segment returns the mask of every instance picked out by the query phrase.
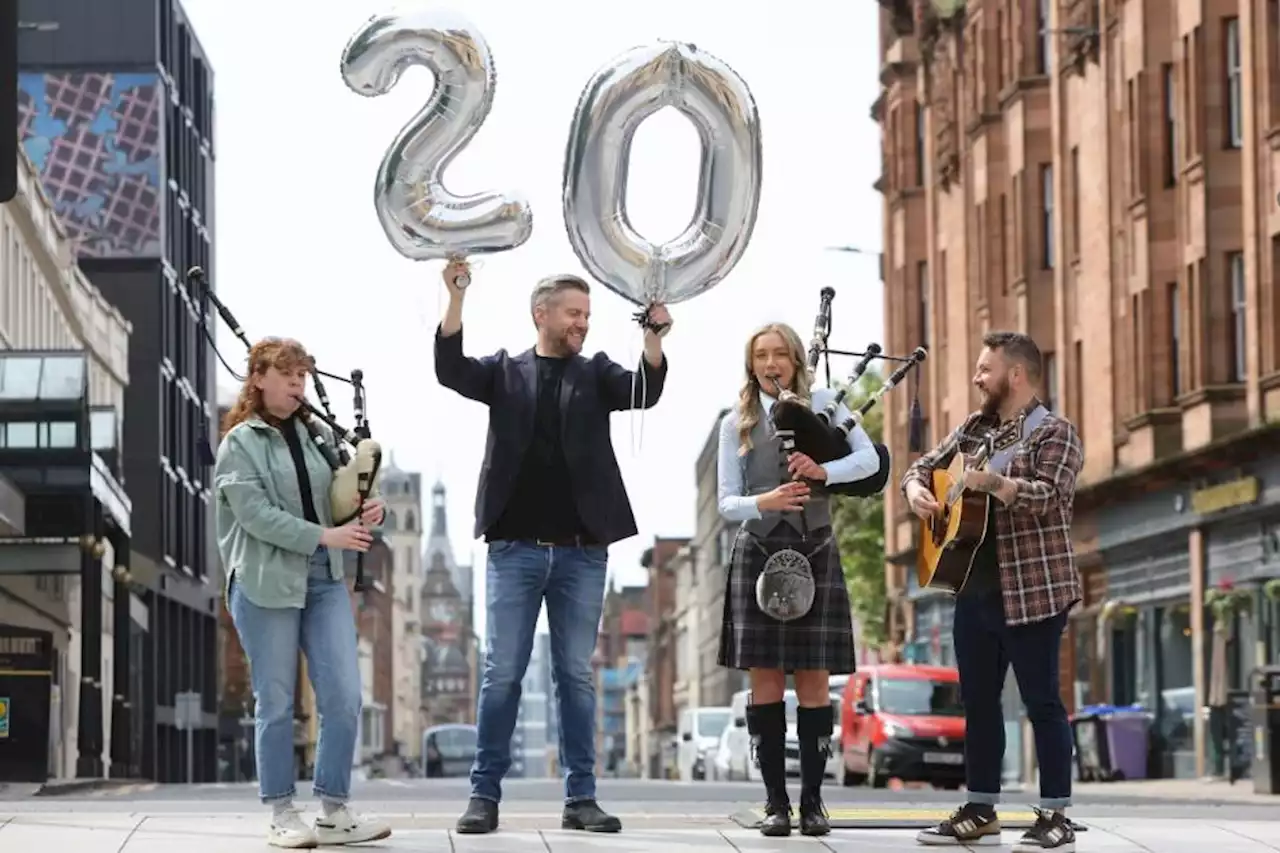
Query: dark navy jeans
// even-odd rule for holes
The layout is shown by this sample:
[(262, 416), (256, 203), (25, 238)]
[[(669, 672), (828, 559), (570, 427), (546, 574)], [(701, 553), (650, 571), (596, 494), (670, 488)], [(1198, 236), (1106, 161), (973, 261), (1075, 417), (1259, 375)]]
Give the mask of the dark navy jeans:
[(565, 775), (565, 802), (595, 799), (596, 690), (591, 660), (595, 650), (605, 591), (608, 549), (603, 546), (578, 547), (544, 546), (524, 541), (496, 541), (489, 544), (486, 579), (486, 653), (478, 707), (477, 755), (470, 775), (472, 796), (497, 802), (501, 800), (501, 782), (511, 765), (511, 743), (521, 699), (521, 684), (530, 659), (536, 626), (544, 600), (547, 608), (552, 668), (558, 706), (559, 764)]
[(1013, 627), (1007, 626), (999, 593), (958, 596), (955, 608), (953, 636), (966, 720), (965, 753), (968, 802), (993, 805), (999, 802), (1005, 744), (1004, 718), (1001, 698), (1009, 665), (1012, 669), (1034, 734), (1040, 774), (1040, 806), (1049, 810), (1070, 805), (1072, 777), (1072, 739), (1067, 714), (1059, 693), (1059, 651), (1068, 613), (1064, 612), (1037, 623)]

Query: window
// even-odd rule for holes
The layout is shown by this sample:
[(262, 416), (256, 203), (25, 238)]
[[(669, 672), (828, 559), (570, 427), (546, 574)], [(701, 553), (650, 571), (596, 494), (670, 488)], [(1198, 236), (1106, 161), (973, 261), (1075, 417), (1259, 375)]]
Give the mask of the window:
[(1035, 74), (1043, 75), (1048, 73), (1048, 64), (1050, 52), (1050, 41), (1052, 34), (1049, 30), (1049, 0), (1038, 0), (1038, 4), (1035, 21), (1038, 38), (1036, 43)]
[(37, 447), (38, 424), (34, 422), (14, 422), (0, 426), (0, 435), (4, 439), (0, 442), (0, 446), (11, 449), (33, 449)]
[(915, 170), (915, 182), (917, 186), (923, 186), (925, 180), (924, 173), (926, 152), (925, 145), (925, 112), (923, 104), (917, 104), (916, 109)]
[(1179, 167), (1178, 158), (1178, 147), (1176, 118), (1177, 114), (1177, 99), (1175, 66), (1171, 63), (1167, 63), (1162, 66), (1163, 108), (1163, 119), (1164, 125), (1163, 142), (1165, 165), (1165, 186), (1172, 186), (1176, 184)]
[(75, 448), (77, 445), (78, 431), (76, 423), (72, 421), (61, 421), (41, 424), (41, 434), (40, 438), (42, 447), (62, 449)]
[(1170, 345), (1170, 383), (1171, 401), (1176, 399), (1182, 392), (1182, 379), (1180, 369), (1181, 335), (1181, 324), (1179, 287), (1177, 282), (1171, 282), (1168, 286), (1168, 306)]
[(1058, 386), (1056, 370), (1056, 359), (1052, 352), (1043, 354), (1043, 395), (1041, 401), (1048, 410), (1053, 411), (1058, 399)]
[(1242, 252), (1231, 252), (1228, 257), (1229, 280), (1230, 284), (1232, 353), (1230, 382), (1244, 382), (1247, 369), (1247, 339), (1244, 256)]
[(931, 295), (927, 261), (920, 261), (918, 265), (919, 305), (919, 325), (918, 332), (920, 336), (919, 345), (929, 348), (931, 340), (931, 330), (930, 326), (931, 312)]
[(1226, 85), (1227, 135), (1226, 145), (1230, 148), (1240, 148), (1242, 144), (1242, 68), (1238, 18), (1228, 18), (1225, 22)]
[(1043, 269), (1053, 269), (1055, 256), (1054, 233), (1054, 204), (1053, 181), (1053, 164), (1042, 164), (1040, 168), (1041, 174), (1041, 222), (1043, 253), (1042, 264)]
[(1072, 184), (1071, 190), (1072, 196), (1070, 200), (1072, 221), (1071, 250), (1075, 257), (1079, 257), (1081, 250), (1081, 228), (1080, 177), (1078, 151), (1078, 146), (1072, 146), (1070, 153), (1070, 165), (1071, 173), (1070, 177)]
[(40, 381), (41, 357), (25, 357), (7, 356), (0, 360), (0, 400), (37, 400)]
[(118, 449), (117, 420), (115, 411), (110, 409), (100, 409), (90, 412), (90, 437), (91, 449), (97, 451), (104, 451)]
[(1073, 398), (1070, 403), (1073, 414), (1072, 418), (1083, 441), (1084, 402), (1083, 363), (1083, 345), (1081, 341), (1075, 341), (1074, 346), (1072, 372), (1073, 380), (1071, 389)]

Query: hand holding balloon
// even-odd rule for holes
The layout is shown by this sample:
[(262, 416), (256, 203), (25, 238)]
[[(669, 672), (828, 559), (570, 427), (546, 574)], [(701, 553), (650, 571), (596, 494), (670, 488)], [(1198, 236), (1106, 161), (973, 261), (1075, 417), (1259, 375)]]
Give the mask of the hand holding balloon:
[(464, 289), (469, 285), (471, 277), (469, 263), (464, 259), (455, 259), (448, 262), (442, 274), (442, 278), (452, 298), (462, 298)]

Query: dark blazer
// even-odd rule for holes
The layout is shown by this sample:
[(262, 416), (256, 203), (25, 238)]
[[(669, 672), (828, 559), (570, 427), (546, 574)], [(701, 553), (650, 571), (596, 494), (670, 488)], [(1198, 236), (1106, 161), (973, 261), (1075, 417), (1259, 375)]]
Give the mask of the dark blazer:
[[(661, 396), (668, 367), (665, 354), (660, 368), (654, 368), (641, 358), (642, 376), (621, 366), (601, 352), (589, 359), (579, 355), (568, 360), (560, 396), (562, 440), (578, 515), (599, 544), (609, 544), (636, 535), (638, 531), (611, 442), (610, 412), (653, 407)], [(537, 399), (537, 365), (532, 348), (512, 357), (506, 350), (478, 359), (463, 355), (463, 332), (444, 338), (438, 325), (435, 340), (435, 371), (440, 384), (489, 407), (490, 413), (485, 452), (476, 495), (474, 535), (479, 538), (498, 520), (510, 499), (523, 459), (532, 441)]]

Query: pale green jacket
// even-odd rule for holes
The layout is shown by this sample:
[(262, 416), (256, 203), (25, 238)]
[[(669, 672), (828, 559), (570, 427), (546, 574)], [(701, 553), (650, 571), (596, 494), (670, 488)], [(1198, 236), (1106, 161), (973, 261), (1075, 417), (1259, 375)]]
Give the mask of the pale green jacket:
[[(300, 437), (319, 525), (305, 520), (296, 468), (282, 433), (255, 415), (235, 427), (220, 441), (214, 472), (217, 540), (229, 591), (233, 576), (250, 602), (264, 608), (303, 608), (306, 602), (310, 557), (319, 547), (323, 528), (332, 526), (329, 492), (333, 474), (324, 456), (313, 443), (304, 425), (295, 419), (291, 421)], [(344, 579), (343, 550), (329, 548), (330, 577), (335, 581)], [(332, 434), (321, 425), (332, 448)]]

